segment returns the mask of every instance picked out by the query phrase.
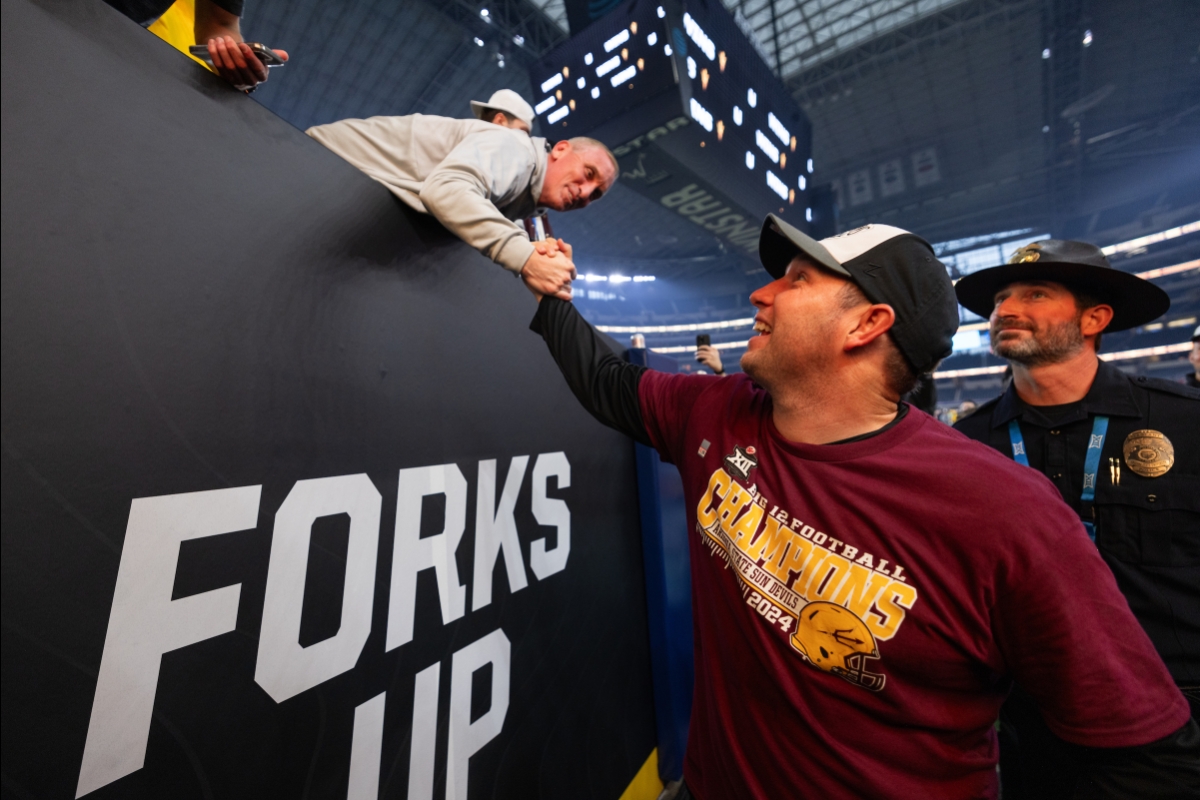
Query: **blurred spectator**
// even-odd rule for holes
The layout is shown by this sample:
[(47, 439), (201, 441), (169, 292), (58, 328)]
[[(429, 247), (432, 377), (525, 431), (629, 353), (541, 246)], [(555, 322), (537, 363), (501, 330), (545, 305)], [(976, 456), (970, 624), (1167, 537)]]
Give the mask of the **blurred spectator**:
[(696, 356), (696, 361), (712, 370), (715, 375), (725, 375), (722, 361), (718, 350), (711, 345), (701, 345), (697, 347)]
[(957, 410), (957, 418), (962, 419), (973, 413), (977, 407), (977, 403), (972, 400), (968, 399), (961, 402)]
[[(113, 7), (137, 23), (146, 27), (186, 54), (191, 44), (207, 44), (212, 62), (212, 69), (240, 90), (251, 91), (268, 78), (268, 69), (244, 43), (240, 28), (240, 20), (243, 10), (243, 0), (152, 0), (105, 0)], [(285, 62), (289, 56), (284, 50), (274, 50)]]
[(475, 100), (469, 101), (472, 111), (477, 119), (511, 129), (531, 133), (534, 114), (533, 108), (515, 91), (508, 89), (501, 89), (492, 94), (487, 103)]

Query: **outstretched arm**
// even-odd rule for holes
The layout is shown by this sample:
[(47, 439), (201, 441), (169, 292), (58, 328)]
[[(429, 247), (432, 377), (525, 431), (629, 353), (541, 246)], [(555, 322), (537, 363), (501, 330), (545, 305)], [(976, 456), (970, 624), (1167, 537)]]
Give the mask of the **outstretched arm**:
[(650, 446), (651, 442), (643, 421), (639, 402), (638, 385), (647, 368), (626, 363), (615, 354), (595, 330), (581, 316), (572, 303), (548, 296), (541, 300), (530, 328), (543, 337), (572, 391), (587, 411), (602, 423), (623, 433), (643, 444)]

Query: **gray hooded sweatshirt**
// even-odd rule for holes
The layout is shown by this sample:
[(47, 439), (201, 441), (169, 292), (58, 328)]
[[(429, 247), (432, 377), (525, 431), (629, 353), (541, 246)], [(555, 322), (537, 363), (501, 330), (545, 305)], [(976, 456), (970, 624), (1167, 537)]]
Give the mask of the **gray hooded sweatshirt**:
[(310, 128), (306, 133), (388, 188), (414, 210), (431, 214), (460, 238), (508, 270), (519, 273), (534, 249), (522, 225), (514, 222), (535, 213), (548, 166), (546, 140), (480, 120), (417, 115), (350, 119)]

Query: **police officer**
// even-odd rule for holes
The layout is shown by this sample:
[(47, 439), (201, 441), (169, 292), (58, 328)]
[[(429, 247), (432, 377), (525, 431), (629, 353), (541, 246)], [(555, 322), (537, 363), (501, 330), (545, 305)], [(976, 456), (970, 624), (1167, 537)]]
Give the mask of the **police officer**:
[[(1014, 378), (1004, 393), (956, 425), (959, 431), (1047, 475), (1079, 517), (1113, 573), (1130, 606), (1198, 716), (1200, 705), (1200, 391), (1172, 382), (1127, 374), (1098, 358), (1101, 334), (1143, 325), (1163, 315), (1171, 304), (1166, 292), (1149, 282), (1111, 267), (1100, 248), (1080, 241), (1044, 240), (1018, 249), (1008, 264), (969, 274), (955, 288), (961, 305), (990, 320), (991, 349), (1010, 362)], [(1005, 798), (1058, 797), (1075, 772), (1074, 748), (1051, 735), (1028, 697), (1017, 687), (1001, 714), (1001, 777)]]

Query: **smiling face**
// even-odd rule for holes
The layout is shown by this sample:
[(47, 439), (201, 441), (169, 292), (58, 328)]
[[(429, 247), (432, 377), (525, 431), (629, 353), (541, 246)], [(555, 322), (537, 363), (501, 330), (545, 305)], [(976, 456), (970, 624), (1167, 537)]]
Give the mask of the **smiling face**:
[(1010, 284), (995, 294), (995, 305), (989, 321), (992, 351), (997, 355), (1025, 366), (1037, 366), (1062, 361), (1078, 353), (1084, 346), (1087, 337), (1099, 334), (1112, 318), (1112, 307), (1103, 304), (1084, 309), (1079, 308), (1075, 295), (1062, 284), (1045, 281), (1024, 281)]
[(544, 206), (559, 211), (569, 211), (583, 208), (600, 198), (612, 185), (616, 178), (615, 166), (604, 150), (597, 148), (575, 148), (568, 139), (557, 143), (547, 155), (547, 168), (539, 203)]
[(841, 299), (843, 290), (850, 282), (799, 256), (790, 263), (784, 276), (755, 291), (749, 298), (758, 309), (755, 324), (756, 336), (750, 339), (741, 361), (742, 370), (770, 392), (773, 387), (781, 387), (794, 380), (810, 378), (831, 367), (843, 350), (846, 328), (845, 318), (854, 311), (846, 309)]

